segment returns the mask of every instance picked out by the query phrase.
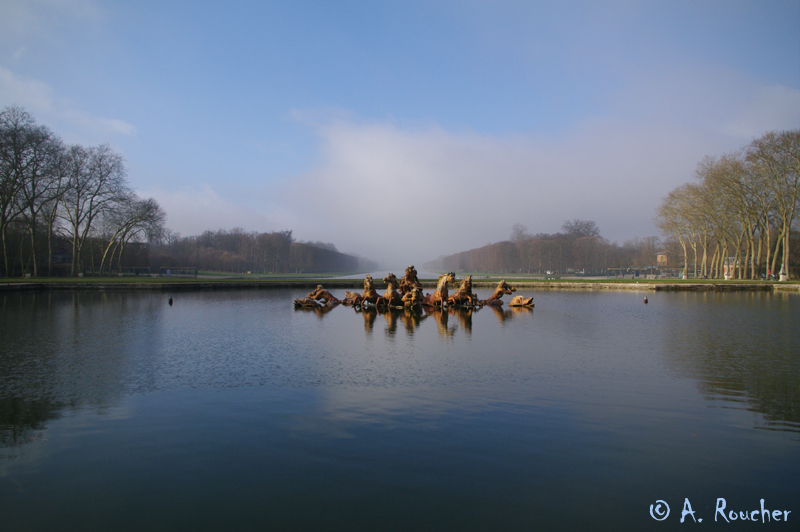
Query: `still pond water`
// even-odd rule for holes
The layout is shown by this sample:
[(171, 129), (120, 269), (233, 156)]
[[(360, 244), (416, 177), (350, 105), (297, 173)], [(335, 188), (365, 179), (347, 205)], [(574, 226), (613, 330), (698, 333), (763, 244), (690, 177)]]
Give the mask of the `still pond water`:
[[(171, 307), (165, 294), (143, 292), (2, 294), (0, 298), (0, 527), (3, 531), (318, 530), (668, 530), (689, 528), (798, 530), (800, 520), (800, 295), (759, 293), (535, 292), (534, 310), (460, 312), (416, 315), (360, 313), (342, 305), (325, 313), (294, 310), (291, 301), (308, 290), (229, 291), (176, 293)], [(724, 497), (726, 508), (762, 520), (760, 500), (782, 520), (724, 522), (716, 508)], [(693, 513), (679, 523), (688, 498)]]

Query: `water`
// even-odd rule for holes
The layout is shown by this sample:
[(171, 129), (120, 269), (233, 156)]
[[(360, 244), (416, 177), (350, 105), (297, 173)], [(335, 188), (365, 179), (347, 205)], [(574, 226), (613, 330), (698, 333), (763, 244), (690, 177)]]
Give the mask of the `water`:
[[(278, 290), (230, 291), (178, 293), (171, 308), (165, 294), (141, 292), (4, 294), (0, 296), (0, 526), (1, 530), (664, 530), (692, 526), (680, 521), (685, 498), (703, 524), (714, 520), (718, 497), (726, 500), (726, 510), (759, 511), (761, 498), (769, 510), (790, 511), (787, 522), (771, 522), (769, 528), (797, 530), (800, 503), (800, 295), (759, 293), (648, 293), (649, 305), (642, 304), (643, 292), (534, 292), (536, 309), (421, 315), (359, 313), (343, 306), (324, 313), (294, 310), (290, 301), (307, 291)], [(649, 513), (658, 499), (670, 505), (670, 516), (658, 523)], [(751, 529), (753, 522), (725, 523), (725, 530)]]

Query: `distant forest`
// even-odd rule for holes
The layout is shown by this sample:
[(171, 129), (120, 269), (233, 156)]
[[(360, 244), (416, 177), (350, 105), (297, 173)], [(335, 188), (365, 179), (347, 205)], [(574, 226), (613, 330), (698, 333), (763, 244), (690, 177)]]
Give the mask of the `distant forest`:
[[(575, 273), (583, 275), (615, 275), (631, 269), (641, 271), (649, 270), (656, 271), (666, 270), (683, 271), (693, 258), (690, 247), (688, 259), (680, 242), (674, 238), (663, 239), (654, 236), (629, 240), (620, 245), (602, 237), (595, 223), (591, 221), (573, 220), (564, 224), (561, 232), (551, 234), (541, 233), (530, 236), (522, 224), (515, 224), (509, 240), (438, 258), (423, 265), (425, 269), (434, 271), (481, 272), (500, 274), (511, 273), (542, 274), (541, 275)], [(789, 263), (794, 278), (800, 263), (800, 233), (792, 230)], [(689, 272), (691, 276), (713, 275), (704, 274), (698, 262), (696, 269)], [(731, 268), (735, 276), (745, 275), (745, 268)], [(664, 262), (658, 262), (659, 255)], [(734, 257), (730, 263), (737, 263)], [(767, 269), (762, 266), (762, 273)]]
[(642, 269), (650, 268), (682, 270), (684, 276), (693, 277), (755, 279), (783, 272), (796, 279), (800, 260), (800, 129), (781, 132), (770, 132), (738, 151), (718, 158), (708, 157), (698, 165), (695, 175), (697, 182), (685, 184), (670, 192), (655, 213), (655, 222), (667, 238), (650, 237), (628, 241), (621, 246), (602, 238), (595, 222), (578, 220), (565, 223), (560, 233), (529, 235), (524, 225), (515, 224), (510, 240), (440, 258), (424, 265), (427, 269), (505, 273), (563, 273), (606, 274), (621, 268)]
[(161, 239), (151, 243), (149, 263), (163, 267), (175, 267), (190, 266), (205, 270), (225, 272), (246, 272), (266, 274), (274, 273), (307, 273), (360, 271), (377, 269), (377, 264), (364, 258), (339, 252), (333, 244), (318, 242), (295, 242), (291, 230), (262, 233), (247, 232), (240, 228), (231, 230), (205, 231), (200, 236), (184, 237), (166, 231)]
[(664, 243), (656, 236), (630, 240), (620, 246), (603, 238), (595, 222), (575, 219), (564, 223), (562, 232), (551, 234), (542, 233), (530, 235), (525, 226), (519, 223), (515, 224), (509, 240), (439, 258), (424, 264), (423, 268), (435, 270), (484, 272), (493, 273), (561, 274), (571, 272), (581, 272), (585, 274), (604, 274), (611, 268), (656, 268), (656, 254), (666, 246), (670, 248), (670, 242)]

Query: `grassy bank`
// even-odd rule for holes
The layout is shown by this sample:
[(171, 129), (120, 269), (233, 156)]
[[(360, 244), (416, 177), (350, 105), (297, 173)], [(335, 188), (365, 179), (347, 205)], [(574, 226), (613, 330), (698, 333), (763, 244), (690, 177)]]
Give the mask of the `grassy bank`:
[[(227, 277), (209, 278), (177, 277), (105, 277), (21, 279), (17, 278), (0, 278), (0, 291), (57, 290), (121, 290), (132, 289), (173, 290), (256, 289), (279, 288), (312, 288), (319, 283), (330, 289), (361, 290), (364, 279), (332, 279), (318, 275), (302, 277), (283, 275), (257, 278)], [(800, 281), (783, 282), (738, 280), (673, 280), (669, 279), (647, 280), (623, 279), (563, 279), (559, 280), (503, 277), (518, 289), (529, 290), (583, 289), (598, 290), (694, 291), (800, 291)], [(473, 285), (477, 288), (493, 288), (502, 279), (489, 277), (473, 278)], [(435, 285), (435, 280), (423, 280), (423, 285), (432, 289)], [(378, 290), (382, 292), (383, 282), (377, 281)]]

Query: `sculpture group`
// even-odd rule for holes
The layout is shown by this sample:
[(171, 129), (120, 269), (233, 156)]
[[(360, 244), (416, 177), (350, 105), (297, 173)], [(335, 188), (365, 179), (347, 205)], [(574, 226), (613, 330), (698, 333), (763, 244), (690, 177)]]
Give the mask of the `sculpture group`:
[[(423, 287), (417, 276), (416, 270), (412, 264), (406, 268), (404, 275), (399, 281), (393, 273), (389, 273), (383, 280), (386, 288), (382, 296), (378, 293), (373, 278), (368, 274), (365, 279), (363, 293), (345, 291), (345, 299), (339, 300), (320, 285), (304, 298), (294, 300), (295, 306), (304, 308), (329, 307), (339, 304), (361, 307), (374, 307), (378, 310), (429, 307), (455, 307), (478, 308), (484, 306), (499, 307), (503, 305), (502, 295), (514, 293), (516, 289), (503, 280), (499, 282), (492, 295), (484, 300), (479, 300), (472, 290), (472, 277), (468, 274), (459, 283), (453, 271), (439, 276), (435, 291), (431, 294), (422, 294)], [(512, 307), (533, 307), (533, 297), (514, 296), (508, 304)], [(459, 285), (451, 295), (449, 291), (449, 285)]]

